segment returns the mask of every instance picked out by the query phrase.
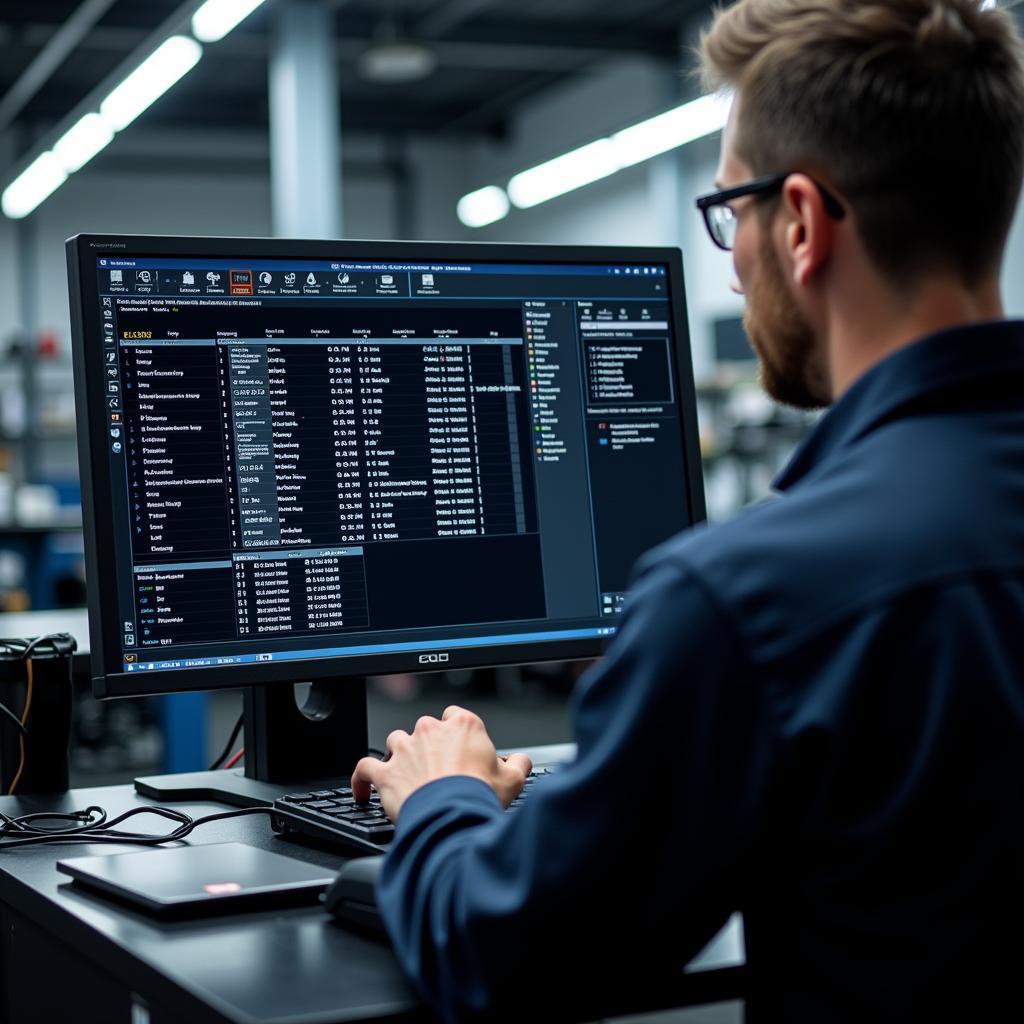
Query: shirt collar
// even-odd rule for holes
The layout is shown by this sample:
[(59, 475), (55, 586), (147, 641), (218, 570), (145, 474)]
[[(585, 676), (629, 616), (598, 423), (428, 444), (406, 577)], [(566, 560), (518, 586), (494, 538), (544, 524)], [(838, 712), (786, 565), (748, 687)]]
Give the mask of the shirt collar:
[(775, 489), (782, 491), (791, 488), (815, 468), (861, 438), (882, 422), (904, 413), (925, 396), (932, 398), (945, 393), (955, 406), (956, 394), (965, 394), (985, 380), (1004, 381), (1008, 374), (1016, 377), (1024, 373), (1024, 320), (993, 322), (950, 329), (928, 336), (893, 353), (864, 373), (828, 412), (800, 446), (774, 483)]

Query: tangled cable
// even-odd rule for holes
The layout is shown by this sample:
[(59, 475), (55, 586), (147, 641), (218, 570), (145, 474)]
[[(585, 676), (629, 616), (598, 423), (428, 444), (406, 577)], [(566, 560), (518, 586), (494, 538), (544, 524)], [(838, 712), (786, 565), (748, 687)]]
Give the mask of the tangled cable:
[[(15, 817), (0, 812), (0, 851), (14, 847), (52, 843), (108, 843), (153, 846), (184, 840), (197, 826), (219, 820), (251, 814), (270, 814), (273, 809), (270, 805), (231, 810), (195, 818), (182, 811), (166, 807), (148, 806), (132, 808), (108, 821), (106, 809), (93, 805), (83, 810), (71, 812), (37, 812)], [(163, 835), (122, 831), (117, 831), (115, 827), (128, 819), (141, 814), (154, 814), (178, 823), (177, 827)], [(58, 822), (57, 827), (45, 827), (42, 822)]]

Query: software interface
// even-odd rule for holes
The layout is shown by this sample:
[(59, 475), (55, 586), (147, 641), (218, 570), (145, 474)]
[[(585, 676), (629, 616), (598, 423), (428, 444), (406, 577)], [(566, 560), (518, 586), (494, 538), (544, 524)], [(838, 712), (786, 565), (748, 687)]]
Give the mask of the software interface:
[(176, 669), (265, 661), (605, 636), (614, 633), (631, 566), (640, 554), (689, 524), (666, 266), (404, 263), (118, 258), (97, 259), (107, 444), (113, 479), (112, 512), (118, 542), (107, 570), (118, 575), (123, 670)]

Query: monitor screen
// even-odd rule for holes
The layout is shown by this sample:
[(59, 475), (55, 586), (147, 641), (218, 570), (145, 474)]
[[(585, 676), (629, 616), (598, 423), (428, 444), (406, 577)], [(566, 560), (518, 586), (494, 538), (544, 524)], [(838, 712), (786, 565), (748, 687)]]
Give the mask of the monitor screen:
[(90, 601), (96, 683), (103, 694), (141, 693), (339, 674), (429, 669), (597, 654), (616, 628), (632, 565), (642, 553), (703, 516), (679, 255), (671, 250), (545, 250), (489, 247), (130, 238), (115, 247), (99, 235), (70, 241), (80, 433), (90, 438), (82, 457), (87, 531), (98, 578)]

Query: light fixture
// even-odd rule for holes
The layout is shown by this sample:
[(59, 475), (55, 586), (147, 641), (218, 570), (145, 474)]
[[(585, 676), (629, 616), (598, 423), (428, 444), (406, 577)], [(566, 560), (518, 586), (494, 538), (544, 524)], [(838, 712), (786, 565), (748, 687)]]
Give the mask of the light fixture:
[(508, 183), (508, 194), (513, 204), (521, 208), (529, 208), (609, 176), (621, 168), (611, 139), (600, 139), (514, 176)]
[(100, 114), (115, 131), (123, 130), (145, 110), (197, 64), (202, 55), (202, 46), (190, 37), (178, 35), (169, 38), (118, 85), (100, 105)]
[(665, 153), (722, 129), (726, 122), (731, 104), (731, 96), (724, 94), (709, 94), (657, 116), (650, 118), (611, 136), (621, 168), (628, 167)]
[(25, 217), (66, 181), (68, 175), (80, 169), (112, 140), (115, 134), (125, 128), (196, 65), (203, 55), (202, 42), (213, 42), (222, 38), (265, 1), (261, 0), (208, 0), (192, 16), (192, 29), (197, 39), (181, 34), (169, 37), (103, 99), (98, 112), (86, 113), (54, 143), (52, 149), (39, 154), (0, 195), (0, 209), (8, 217), (14, 219)]
[(383, 84), (406, 84), (427, 78), (436, 70), (438, 63), (437, 55), (428, 46), (413, 40), (392, 39), (373, 44), (359, 57), (358, 70), (362, 77), (370, 81)]
[(57, 157), (50, 150), (36, 158), (4, 191), (0, 199), (0, 206), (7, 217), (14, 219), (25, 217), (30, 213), (67, 180), (67, 173)]
[(488, 186), (463, 196), (459, 201), (457, 207), (457, 214), (461, 222), (468, 227), (477, 228), (482, 227), (502, 219), (509, 213), (510, 205), (508, 196), (504, 190), (497, 186)]
[[(732, 98), (728, 93), (706, 95), (648, 119), (605, 138), (600, 139), (515, 175), (508, 183), (507, 197), (518, 208), (530, 208), (590, 184), (625, 169), (721, 130), (727, 121)], [(457, 207), (460, 220), (468, 226), (482, 226), (466, 220), (462, 214), (463, 203), (490, 190), (481, 189), (462, 198)], [(499, 214), (500, 204), (493, 206), (494, 216), (482, 223), (491, 223), (507, 214), (508, 208)]]
[(106, 120), (97, 113), (89, 113), (84, 116), (55, 143), (53, 152), (67, 173), (73, 173), (83, 166), (112, 141), (114, 134)]
[(200, 42), (209, 43), (219, 41), (262, 4), (265, 0), (208, 0), (194, 14), (191, 22), (192, 32)]

